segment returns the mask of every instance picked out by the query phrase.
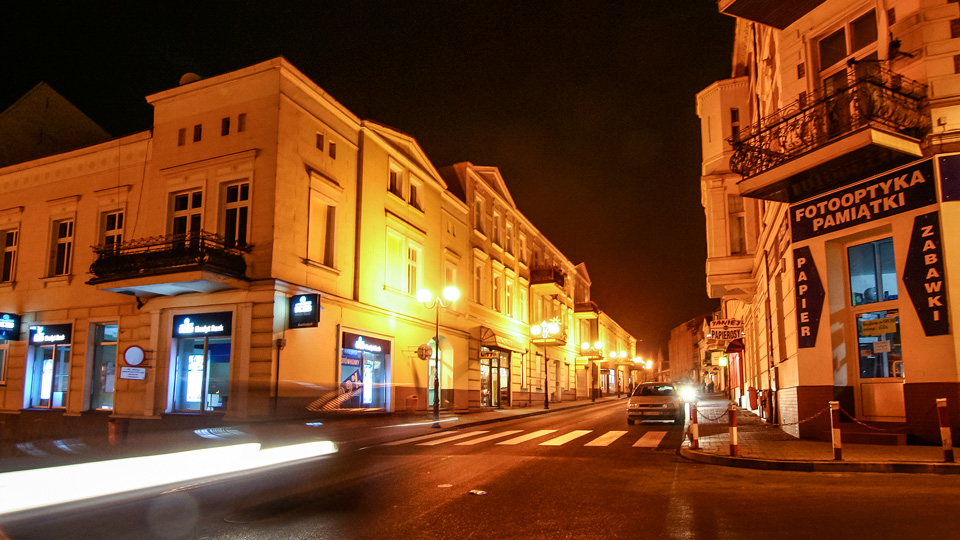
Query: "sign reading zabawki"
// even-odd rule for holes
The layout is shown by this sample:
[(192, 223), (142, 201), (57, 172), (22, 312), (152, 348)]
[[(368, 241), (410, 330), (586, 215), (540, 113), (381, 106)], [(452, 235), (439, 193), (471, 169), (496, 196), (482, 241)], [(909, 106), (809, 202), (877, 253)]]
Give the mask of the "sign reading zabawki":
[(791, 205), (790, 214), (792, 237), (794, 242), (800, 241), (849, 227), (936, 203), (936, 191), (932, 159), (928, 159), (894, 171), (827, 194), (820, 197)]

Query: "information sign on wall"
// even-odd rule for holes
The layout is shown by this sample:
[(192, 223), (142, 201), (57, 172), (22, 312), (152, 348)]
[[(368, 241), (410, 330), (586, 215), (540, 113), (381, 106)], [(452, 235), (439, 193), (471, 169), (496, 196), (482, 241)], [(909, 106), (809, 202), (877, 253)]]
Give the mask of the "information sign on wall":
[(289, 328), (292, 329), (318, 326), (320, 306), (318, 294), (302, 294), (289, 298)]

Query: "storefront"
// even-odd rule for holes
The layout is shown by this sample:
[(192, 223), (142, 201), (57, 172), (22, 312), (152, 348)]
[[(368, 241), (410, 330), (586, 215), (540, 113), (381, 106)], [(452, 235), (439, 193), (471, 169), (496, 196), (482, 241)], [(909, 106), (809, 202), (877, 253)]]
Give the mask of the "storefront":
[(29, 326), (29, 338), (28, 361), (25, 376), (24, 399), (24, 408), (50, 409), (55, 408), (66, 408), (69, 384), (69, 362), (73, 328), (73, 324), (37, 324)]
[(389, 376), (391, 347), (391, 341), (350, 332), (343, 332), (342, 336), (339, 372), (340, 396), (340, 408), (388, 409), (390, 394)]
[(218, 312), (173, 316), (173, 358), (171, 370), (172, 391), (171, 412), (198, 412), (225, 411), (229, 402), (233, 311)]
[(510, 407), (510, 375), (511, 355), (510, 351), (482, 346), (479, 353), (480, 359), (480, 373), (481, 407)]

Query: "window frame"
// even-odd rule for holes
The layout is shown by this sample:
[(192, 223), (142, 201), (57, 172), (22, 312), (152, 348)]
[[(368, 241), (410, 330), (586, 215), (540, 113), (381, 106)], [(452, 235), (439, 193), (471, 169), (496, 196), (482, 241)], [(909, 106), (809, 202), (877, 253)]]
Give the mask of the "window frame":
[[(74, 216), (70, 216), (52, 220), (51, 232), (50, 259), (48, 268), (50, 277), (63, 276), (67, 276), (71, 274), (74, 251), (76, 220)], [(61, 230), (63, 225), (66, 225), (66, 231)]]
[[(19, 245), (20, 229), (19, 224), (17, 226), (0, 229), (0, 283), (12, 283), (16, 281), (16, 275)], [(13, 235), (13, 242), (8, 245), (8, 235)]]
[[(249, 178), (245, 178), (222, 183), (220, 187), (220, 233), (227, 247), (236, 248), (244, 248), (250, 245), (249, 239), (252, 229), (251, 225), (252, 205), (252, 183)], [(230, 202), (230, 191), (235, 188), (237, 192), (237, 200)], [(236, 211), (236, 216), (232, 224), (230, 214)], [(244, 199), (244, 190), (247, 194)]]

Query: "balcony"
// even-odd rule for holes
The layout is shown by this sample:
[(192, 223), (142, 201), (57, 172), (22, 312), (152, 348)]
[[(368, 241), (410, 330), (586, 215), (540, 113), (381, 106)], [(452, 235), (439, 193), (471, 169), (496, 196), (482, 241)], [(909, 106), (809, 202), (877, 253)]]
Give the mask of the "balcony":
[(719, 11), (724, 14), (756, 22), (782, 30), (802, 17), (824, 2), (826, 0), (793, 0), (789, 1), (779, 0), (719, 0), (718, 5)]
[(548, 267), (533, 267), (530, 271), (530, 285), (532, 290), (540, 294), (553, 296), (552, 295), (565, 294), (565, 276), (559, 266), (550, 266)]
[(706, 262), (706, 280), (708, 297), (718, 299), (723, 298), (734, 299), (740, 299), (749, 302), (756, 290), (756, 280), (752, 273), (754, 258), (753, 254), (745, 254), (726, 257), (708, 258)]
[[(920, 141), (929, 130), (929, 119), (925, 114), (926, 86), (875, 65), (868, 72), (863, 73), (850, 84), (827, 96), (815, 94), (801, 96), (797, 102), (761, 120), (759, 124), (741, 132), (730, 141), (734, 150), (730, 165), (731, 170), (742, 175), (739, 187), (743, 196), (791, 203), (814, 196), (845, 184), (872, 176), (922, 157)], [(851, 75), (860, 69), (850, 68)]]
[(228, 246), (222, 237), (208, 232), (192, 233), (144, 238), (107, 246), (94, 247), (97, 258), (90, 267), (90, 272), (94, 277), (87, 282), (100, 290), (132, 295), (140, 297), (167, 296), (189, 293), (208, 293), (222, 290), (246, 288), (248, 280), (245, 275), (246, 266), (241, 249)]
[(599, 306), (594, 301), (589, 301), (585, 302), (576, 302), (574, 311), (575, 311), (575, 319), (598, 319), (600, 312)]

